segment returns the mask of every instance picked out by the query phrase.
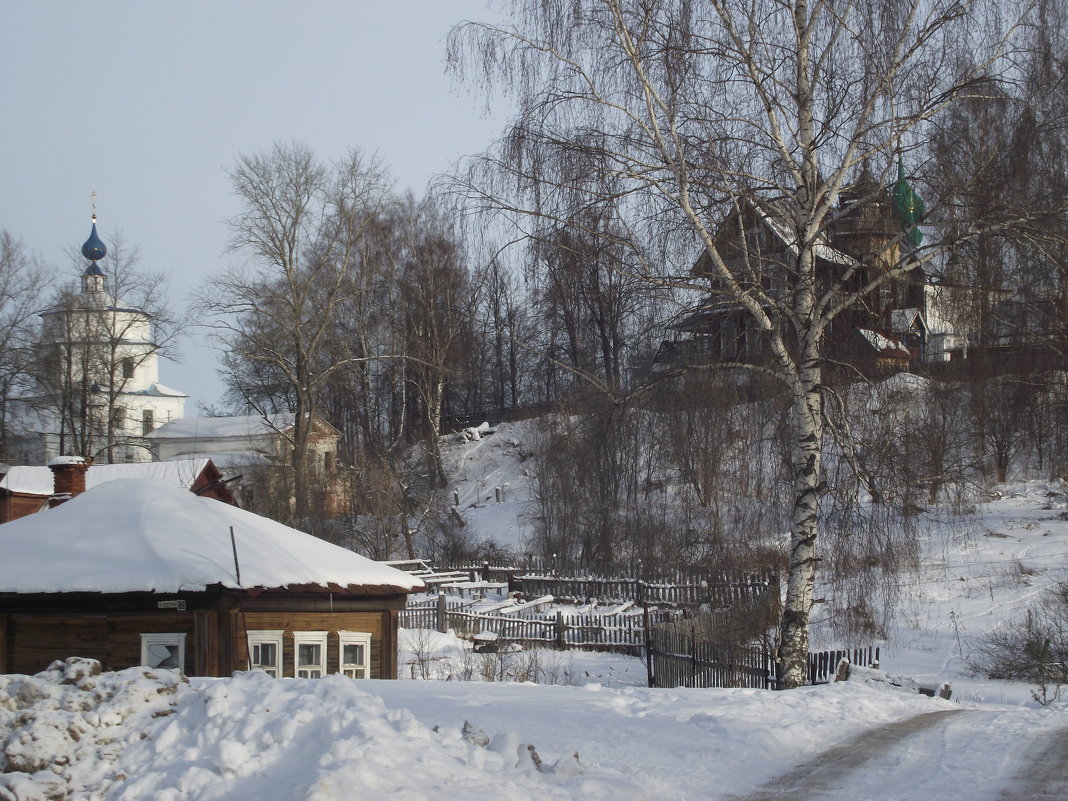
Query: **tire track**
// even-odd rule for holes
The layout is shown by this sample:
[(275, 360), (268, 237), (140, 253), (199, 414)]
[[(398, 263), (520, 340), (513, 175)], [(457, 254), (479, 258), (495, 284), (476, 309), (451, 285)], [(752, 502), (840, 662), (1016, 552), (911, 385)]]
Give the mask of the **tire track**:
[(1027, 766), (1016, 773), (1014, 786), (1000, 796), (1000, 801), (1063, 801), (1068, 798), (1068, 726), (1054, 731), (1050, 734), (1048, 743), (1038, 753)]
[[(831, 748), (745, 796), (730, 796), (727, 801), (780, 801), (784, 799), (815, 799), (834, 794), (844, 780), (861, 769), (868, 762), (883, 755), (890, 747), (924, 731), (943, 725), (952, 717), (967, 714), (967, 710), (943, 710), (918, 715), (863, 733), (850, 742)], [(1015, 801), (1016, 795), (1004, 800)], [(1020, 799), (1033, 797), (1019, 795)], [(1064, 800), (1064, 796), (1052, 796)]]

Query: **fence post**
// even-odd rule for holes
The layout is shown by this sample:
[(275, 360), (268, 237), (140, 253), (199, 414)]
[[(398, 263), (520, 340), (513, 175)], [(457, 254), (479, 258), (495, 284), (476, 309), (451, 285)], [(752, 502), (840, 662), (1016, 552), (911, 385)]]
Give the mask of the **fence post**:
[(655, 687), (654, 681), (655, 679), (654, 670), (654, 650), (652, 638), (648, 605), (643, 604), (643, 625), (644, 631), (647, 673), (647, 687)]
[(566, 629), (562, 612), (557, 611), (555, 619), (555, 634), (556, 648), (559, 650), (566, 650), (566, 642), (565, 633)]
[(437, 599), (436, 612), (436, 617), (437, 631), (444, 634), (447, 630), (447, 613), (446, 596), (444, 592), (440, 592)]
[(696, 632), (691, 628), (689, 637), (691, 657), (691, 687), (698, 687), (697, 678), (698, 672), (697, 667), (698, 661)]

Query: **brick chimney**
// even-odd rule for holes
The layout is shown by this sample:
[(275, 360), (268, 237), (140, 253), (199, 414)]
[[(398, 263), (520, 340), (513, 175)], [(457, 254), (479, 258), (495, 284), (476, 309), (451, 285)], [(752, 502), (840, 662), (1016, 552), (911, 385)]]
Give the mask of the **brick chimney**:
[(49, 502), (49, 508), (54, 508), (86, 490), (86, 472), (92, 462), (80, 456), (62, 456), (52, 460), (49, 464), (54, 476), (54, 492)]

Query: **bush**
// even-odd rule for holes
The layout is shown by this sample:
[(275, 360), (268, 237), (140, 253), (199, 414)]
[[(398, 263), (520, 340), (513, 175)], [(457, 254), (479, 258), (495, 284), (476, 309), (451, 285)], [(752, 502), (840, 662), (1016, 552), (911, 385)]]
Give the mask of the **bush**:
[(1048, 705), (1058, 699), (1062, 686), (1068, 683), (1068, 584), (1062, 584), (1048, 593), (1019, 619), (982, 637), (968, 660), (969, 668), (992, 679), (1007, 679), (1025, 681), (1037, 686), (1032, 695), (1039, 704)]

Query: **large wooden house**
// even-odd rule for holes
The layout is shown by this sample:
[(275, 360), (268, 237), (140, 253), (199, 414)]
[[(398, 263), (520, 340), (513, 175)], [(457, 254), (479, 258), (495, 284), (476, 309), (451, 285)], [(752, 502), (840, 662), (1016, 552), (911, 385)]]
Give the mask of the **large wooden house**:
[[(398, 615), (409, 593), (423, 586), (412, 576), (270, 520), (157, 480), (115, 480), (99, 485), (54, 508), (0, 526), (0, 672), (35, 673), (54, 660), (75, 656), (97, 659), (109, 670), (141, 665), (183, 669), (188, 675), (227, 676), (236, 670), (259, 668), (274, 676), (317, 678), (332, 672), (359, 678), (396, 678)], [(67, 487), (59, 473), (56, 488)]]
[[(836, 316), (824, 343), (826, 356), (876, 373), (900, 369), (912, 362), (949, 360), (965, 346), (965, 338), (948, 329), (935, 310), (944, 292), (930, 281), (913, 254), (922, 236), (914, 225), (923, 212), (899, 165), (898, 183), (884, 188), (866, 170), (854, 185), (843, 190), (826, 229), (813, 245), (816, 279), (820, 292), (837, 285), (837, 294), (859, 293), (859, 298)], [(746, 203), (719, 224), (715, 243), (718, 252), (740, 287), (772, 311), (778, 303), (788, 304), (795, 289), (799, 241), (787, 199), (770, 199)], [(691, 274), (709, 280), (710, 292), (701, 304), (673, 325), (676, 337), (662, 343), (653, 365), (674, 366), (720, 362), (760, 363), (770, 358), (766, 332), (759, 329), (734, 294), (723, 286), (706, 251), (696, 260)], [(890, 272), (892, 276), (870, 291), (863, 291), (877, 276)]]

